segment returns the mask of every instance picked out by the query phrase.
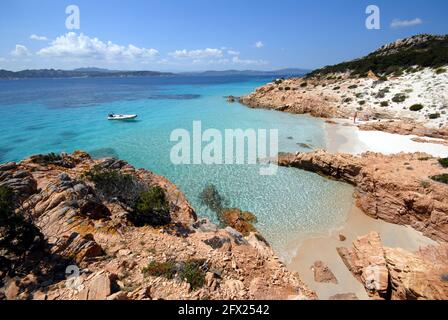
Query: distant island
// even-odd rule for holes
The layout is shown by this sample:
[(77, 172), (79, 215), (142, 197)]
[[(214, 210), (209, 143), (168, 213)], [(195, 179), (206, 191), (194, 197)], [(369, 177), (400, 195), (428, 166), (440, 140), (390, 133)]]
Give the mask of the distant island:
[(113, 77), (146, 77), (169, 76), (252, 76), (302, 76), (308, 73), (310, 70), (300, 69), (284, 69), (272, 71), (236, 70), (215, 71), (193, 72), (173, 73), (169, 72), (147, 71), (128, 71), (112, 70), (92, 67), (69, 70), (45, 69), (15, 71), (0, 70), (0, 79), (18, 79), (41, 78), (90, 78)]

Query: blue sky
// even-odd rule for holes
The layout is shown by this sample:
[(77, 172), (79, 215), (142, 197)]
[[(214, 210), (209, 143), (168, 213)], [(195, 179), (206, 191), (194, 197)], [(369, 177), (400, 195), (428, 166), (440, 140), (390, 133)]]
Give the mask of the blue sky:
[[(242, 69), (269, 70), (288, 67), (314, 68), (358, 57), (366, 54), (384, 44), (404, 37), (420, 33), (448, 34), (448, 1), (444, 0), (369, 0), (209, 0), (66, 0), (0, 0), (0, 68), (14, 70), (29, 68), (71, 68), (93, 66), (121, 69), (176, 71)], [(373, 4), (381, 9), (381, 30), (369, 30), (365, 27), (366, 7)], [(68, 30), (65, 25), (67, 5), (77, 5), (80, 10), (80, 30)]]

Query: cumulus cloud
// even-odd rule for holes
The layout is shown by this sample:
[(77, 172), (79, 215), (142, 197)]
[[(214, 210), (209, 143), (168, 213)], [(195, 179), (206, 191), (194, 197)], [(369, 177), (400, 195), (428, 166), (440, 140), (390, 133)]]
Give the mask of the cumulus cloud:
[(100, 60), (107, 60), (111, 61), (121, 59), (138, 60), (152, 58), (158, 54), (158, 50), (154, 49), (141, 48), (131, 44), (124, 46), (116, 44), (110, 41), (104, 42), (96, 38), (90, 38), (89, 36), (72, 32), (68, 32), (67, 34), (57, 37), (49, 46), (38, 51), (38, 55), (45, 57), (58, 57), (81, 58), (88, 58)]
[(37, 34), (32, 34), (30, 37), (31, 40), (43, 41), (47, 41), (48, 40), (47, 37), (43, 36), (35, 35)]
[(173, 52), (169, 53), (169, 55), (175, 58), (189, 58), (197, 60), (199, 59), (208, 58), (215, 58), (222, 57), (224, 52), (220, 49), (210, 48), (205, 48), (207, 49), (187, 50), (185, 49), (181, 50), (177, 50)]
[(423, 20), (420, 18), (414, 18), (416, 19), (408, 20), (394, 19), (391, 24), (391, 27), (394, 28), (398, 28), (414, 26), (423, 24)]
[(226, 52), (230, 55), (235, 56), (240, 55), (240, 52), (232, 50), (229, 50)]
[(264, 43), (262, 41), (258, 41), (255, 43), (255, 47), (259, 49), (264, 47)]
[(16, 48), (12, 51), (11, 50), (11, 55), (15, 57), (20, 57), (29, 56), (30, 54), (29, 50), (23, 45), (18, 44), (14, 47)]

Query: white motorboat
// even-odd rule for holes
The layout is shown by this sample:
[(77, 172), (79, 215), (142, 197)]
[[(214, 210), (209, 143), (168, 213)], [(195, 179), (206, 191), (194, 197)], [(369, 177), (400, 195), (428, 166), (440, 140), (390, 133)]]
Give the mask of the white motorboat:
[(112, 113), (108, 115), (108, 120), (131, 120), (137, 118), (137, 115), (133, 115), (115, 114)]

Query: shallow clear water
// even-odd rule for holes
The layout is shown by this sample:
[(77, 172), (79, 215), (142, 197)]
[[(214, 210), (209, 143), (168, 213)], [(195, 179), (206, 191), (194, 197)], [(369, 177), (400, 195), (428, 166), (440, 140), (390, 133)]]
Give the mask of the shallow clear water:
[[(214, 183), (231, 206), (256, 213), (259, 221), (257, 227), (274, 247), (280, 255), (286, 258), (292, 253), (285, 250), (299, 234), (325, 232), (344, 223), (351, 201), (352, 187), (295, 169), (280, 168), (276, 176), (260, 176), (258, 165), (186, 165), (176, 166), (171, 164), (169, 156), (173, 143), (169, 139), (172, 130), (178, 128), (191, 129), (193, 120), (202, 120), (202, 128), (230, 129), (269, 128), (279, 129), (279, 149), (284, 152), (302, 150), (298, 143), (307, 143), (315, 148), (325, 146), (323, 122), (317, 119), (265, 110), (253, 110), (237, 104), (228, 104), (223, 97), (227, 95), (240, 95), (251, 92), (254, 88), (271, 80), (266, 78), (218, 77), (168, 77), (164, 78), (82, 79), (50, 79), (7, 81), (0, 81), (0, 116), (2, 120), (0, 128), (0, 162), (16, 161), (35, 153), (85, 150), (97, 157), (112, 156), (119, 157), (138, 167), (149, 169), (170, 179), (186, 194), (200, 216), (208, 216), (215, 221), (215, 215), (199, 204), (198, 195), (206, 184)], [(105, 120), (109, 112), (139, 114), (137, 122), (115, 122)]]

